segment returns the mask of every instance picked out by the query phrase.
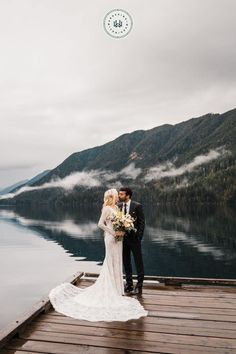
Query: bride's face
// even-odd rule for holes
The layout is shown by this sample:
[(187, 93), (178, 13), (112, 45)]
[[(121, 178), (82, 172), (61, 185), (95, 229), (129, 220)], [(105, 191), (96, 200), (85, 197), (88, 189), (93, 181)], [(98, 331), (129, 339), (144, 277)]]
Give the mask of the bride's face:
[(114, 201), (115, 201), (116, 204), (119, 199), (118, 195), (115, 195)]

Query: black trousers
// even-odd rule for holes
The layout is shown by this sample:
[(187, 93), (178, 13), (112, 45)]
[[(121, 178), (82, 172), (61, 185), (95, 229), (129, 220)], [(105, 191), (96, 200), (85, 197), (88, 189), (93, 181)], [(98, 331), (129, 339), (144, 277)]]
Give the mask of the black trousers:
[(138, 280), (137, 286), (142, 286), (144, 278), (144, 268), (142, 255), (141, 244), (141, 240), (136, 237), (132, 234), (129, 234), (124, 236), (123, 245), (123, 262), (125, 270), (126, 276), (126, 283), (129, 285), (133, 285), (132, 271), (131, 256), (131, 252), (132, 252), (134, 259), (135, 264), (137, 273), (137, 282)]

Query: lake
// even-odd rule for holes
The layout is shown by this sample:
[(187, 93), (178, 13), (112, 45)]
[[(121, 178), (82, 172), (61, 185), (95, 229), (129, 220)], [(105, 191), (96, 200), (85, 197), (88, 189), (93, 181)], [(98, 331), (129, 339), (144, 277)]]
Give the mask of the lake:
[[(77, 271), (84, 271), (99, 272), (104, 256), (103, 232), (96, 226), (100, 215), (100, 207), (92, 205), (69, 208), (49, 207), (45, 206), (38, 208), (0, 208), (0, 328), (4, 327), (50, 291), (55, 286)], [(236, 210), (225, 206), (194, 206), (190, 208), (168, 207), (157, 205), (144, 205), (146, 220), (146, 225), (144, 237), (142, 241), (145, 270), (145, 275), (156, 275), (194, 277), (236, 278)]]

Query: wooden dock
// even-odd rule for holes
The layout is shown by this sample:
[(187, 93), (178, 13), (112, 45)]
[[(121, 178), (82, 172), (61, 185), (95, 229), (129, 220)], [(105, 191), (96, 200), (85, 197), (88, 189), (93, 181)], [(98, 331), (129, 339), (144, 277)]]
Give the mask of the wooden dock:
[[(136, 320), (132, 320), (125, 322), (93, 322), (77, 320), (58, 313), (52, 308), (48, 297), (44, 297), (32, 308), (11, 324), (7, 328), (0, 332), (0, 354), (50, 353), (59, 354), (113, 354), (168, 353), (189, 354), (200, 353), (204, 354), (211, 353), (236, 353), (236, 280), (218, 279), (201, 279), (162, 277), (145, 277), (143, 295), (140, 301), (149, 312), (149, 316)], [(96, 275), (78, 273), (66, 280), (76, 285), (83, 287), (90, 285)]]

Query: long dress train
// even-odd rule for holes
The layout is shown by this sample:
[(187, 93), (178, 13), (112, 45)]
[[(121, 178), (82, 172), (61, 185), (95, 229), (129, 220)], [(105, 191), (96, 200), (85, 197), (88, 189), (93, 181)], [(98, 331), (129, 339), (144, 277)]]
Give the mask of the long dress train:
[(86, 288), (80, 288), (68, 282), (61, 283), (50, 291), (49, 298), (55, 310), (60, 313), (73, 318), (91, 321), (125, 321), (139, 318), (143, 316), (147, 316), (148, 312), (142, 306), (137, 299), (124, 296), (122, 261), (122, 252), (123, 242), (115, 240), (114, 235), (115, 233), (112, 226), (111, 219), (115, 210), (109, 206), (105, 206), (102, 211), (98, 224), (99, 227), (104, 230), (105, 252), (105, 258), (98, 277), (92, 285)]

